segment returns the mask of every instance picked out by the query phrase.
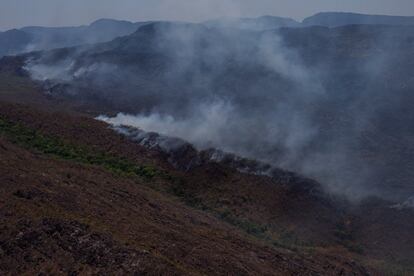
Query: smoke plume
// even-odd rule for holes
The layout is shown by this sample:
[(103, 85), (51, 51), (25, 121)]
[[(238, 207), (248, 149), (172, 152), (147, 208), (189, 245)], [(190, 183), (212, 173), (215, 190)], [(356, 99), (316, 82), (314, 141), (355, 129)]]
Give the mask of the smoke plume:
[(412, 44), (411, 27), (353, 26), (332, 29), (319, 27), (255, 31), (207, 27), (201, 24), (173, 23), (164, 22), (142, 26), (134, 34), (90, 47), (51, 51), (30, 60), (26, 67), (36, 79), (53, 81), (60, 88), (63, 83), (67, 89), (52, 89), (50, 93), (61, 94), (68, 93), (82, 99), (100, 103), (112, 111), (122, 112), (107, 121), (117, 125), (129, 125), (188, 140), (201, 150), (212, 147), (272, 164), (282, 168), (297, 171), (321, 182), (327, 191), (358, 199), (366, 196), (377, 195), (392, 199), (402, 199), (407, 192), (414, 192), (412, 186), (400, 183), (414, 178), (410, 169), (411, 159), (407, 154), (396, 153), (406, 147), (413, 148), (410, 142), (402, 143), (402, 139), (410, 139), (412, 131), (407, 128), (414, 116), (397, 121), (393, 113), (403, 107), (408, 109), (411, 98), (407, 92), (413, 83), (408, 71), (392, 72), (397, 64), (407, 69), (411, 66), (406, 57)]

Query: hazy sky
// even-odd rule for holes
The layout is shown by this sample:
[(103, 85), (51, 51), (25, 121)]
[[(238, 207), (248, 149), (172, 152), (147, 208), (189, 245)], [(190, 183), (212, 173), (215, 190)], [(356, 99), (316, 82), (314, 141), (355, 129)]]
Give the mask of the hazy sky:
[(376, 14), (405, 15), (414, 15), (414, 0), (0, 0), (0, 30), (30, 25), (54, 26), (87, 24), (99, 18), (113, 18), (133, 21), (154, 20), (160, 19), (190, 21), (198, 21), (225, 16), (248, 16), (271, 15), (290, 17), (300, 20), (319, 11), (346, 11)]

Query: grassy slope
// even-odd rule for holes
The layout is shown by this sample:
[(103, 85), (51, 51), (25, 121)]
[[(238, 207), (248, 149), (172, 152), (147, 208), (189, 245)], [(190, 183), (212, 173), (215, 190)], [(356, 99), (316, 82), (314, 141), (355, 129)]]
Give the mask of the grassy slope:
[[(219, 224), (234, 226), (255, 240), (262, 242), (273, 248), (268, 250), (283, 250), (279, 247), (288, 248), (288, 252), (297, 251), (294, 255), (301, 254), (312, 254), (322, 262), (332, 262), (339, 267), (343, 267), (343, 256), (356, 258), (385, 270), (394, 271), (408, 274), (414, 272), (408, 268), (390, 265), (388, 261), (378, 261), (367, 256), (359, 256), (360, 245), (349, 239), (349, 229), (344, 227), (346, 220), (328, 205), (324, 203), (316, 203), (306, 195), (292, 191), (281, 183), (275, 183), (267, 178), (249, 177), (227, 169), (213, 165), (201, 168), (189, 174), (173, 171), (158, 153), (148, 151), (128, 141), (108, 129), (106, 125), (72, 112), (56, 112), (62, 105), (50, 106), (50, 99), (44, 98), (40, 101), (29, 100), (38, 97), (37, 89), (29, 82), (20, 90), (26, 97), (17, 97), (18, 101), (39, 107), (46, 112), (20, 105), (1, 104), (1, 114), (3, 122), (3, 137), (37, 153), (36, 157), (47, 154), (52, 156), (49, 166), (55, 170), (50, 164), (62, 162), (64, 168), (59, 177), (72, 177), (73, 171), (65, 172), (66, 168), (73, 166), (96, 170), (105, 175), (102, 179), (113, 177), (113, 185), (119, 185), (119, 178), (129, 182), (139, 182), (142, 189), (150, 186), (150, 191), (161, 191), (162, 195), (182, 202), (192, 208), (178, 211), (185, 214), (195, 208), (207, 211), (201, 216), (214, 216), (219, 218)], [(88, 210), (72, 221), (86, 223), (86, 225), (100, 225), (106, 229), (114, 216), (88, 223), (91, 215)], [(3, 91), (0, 91), (0, 99), (13, 102), (17, 100), (10, 91), (14, 86), (15, 79), (6, 79), (10, 84), (6, 86), (3, 78)], [(28, 183), (28, 190), (14, 191), (18, 198), (32, 197), (32, 183)], [(46, 210), (54, 210), (56, 206), (41, 207), (40, 215), (29, 216), (29, 220), (36, 217), (36, 221), (49, 216), (42, 213)], [(229, 271), (239, 264), (240, 259), (235, 258), (224, 271)], [(115, 224), (110, 236), (124, 237)], [(92, 208), (97, 212), (103, 213), (96, 208), (100, 205), (92, 201), (85, 210)], [(72, 209), (64, 214), (56, 214), (52, 217), (73, 217)], [(200, 252), (199, 258), (210, 258), (207, 252)], [(215, 240), (219, 243), (228, 238), (224, 235)], [(62, 193), (62, 187), (56, 186), (54, 193)], [(4, 175), (14, 178), (9, 172), (6, 167)], [(188, 232), (182, 229), (174, 233), (182, 233), (187, 236)], [(77, 179), (86, 177), (84, 169)], [(175, 235), (167, 243), (175, 244)], [(346, 270), (356, 268), (351, 265), (346, 264)], [(192, 272), (201, 270), (190, 265)], [(76, 201), (76, 196), (72, 193), (73, 197), (67, 201)], [(154, 241), (154, 247), (159, 247), (159, 241)], [(189, 248), (180, 243), (180, 249)], [(31, 210), (32, 205), (28, 205), (25, 210)], [(182, 259), (176, 255), (174, 262)], [(23, 166), (22, 160), (15, 165)], [(129, 228), (133, 227), (124, 223), (124, 227)], [(90, 192), (94, 197), (98, 191)], [(58, 222), (65, 226), (66, 221)], [(23, 83), (27, 80), (18, 79)], [(246, 238), (240, 238), (244, 243)], [(12, 131), (18, 129), (17, 134)], [(148, 168), (150, 173), (146, 176)], [(344, 249), (343, 245), (351, 251)], [(178, 220), (177, 224), (183, 223)]]
[[(17, 273), (40, 271), (49, 273), (58, 271), (113, 272), (124, 273), (139, 270), (156, 273), (213, 274), (250, 274), (300, 273), (305, 274), (327, 271), (334, 274), (340, 271), (364, 273), (358, 265), (345, 258), (313, 253), (315, 260), (310, 261), (308, 256), (266, 245), (205, 213), (184, 206), (172, 198), (148, 188), (158, 183), (173, 181), (165, 173), (155, 174), (142, 173), (141, 167), (123, 159), (90, 150), (87, 145), (73, 144), (60, 138), (31, 129), (24, 125), (11, 122), (3, 117), (0, 126), (1, 173), (2, 179), (1, 197), (2, 213), (1, 268), (5, 271), (11, 270)], [(134, 266), (137, 261), (142, 265)], [(24, 261), (16, 263), (22, 257)]]

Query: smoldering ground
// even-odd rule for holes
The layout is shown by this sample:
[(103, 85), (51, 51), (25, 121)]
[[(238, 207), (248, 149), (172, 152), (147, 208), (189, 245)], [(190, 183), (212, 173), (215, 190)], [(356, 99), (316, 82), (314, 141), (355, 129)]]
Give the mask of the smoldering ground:
[[(410, 50), (414, 42), (412, 27), (353, 26), (331, 29), (319, 27), (261, 31), (245, 31), (229, 28), (209, 28), (201, 24), (163, 23), (144, 25), (134, 34), (90, 47), (57, 50), (29, 59), (26, 67), (36, 79), (48, 80), (60, 87), (64, 84), (65, 89), (51, 89), (51, 93), (74, 95), (80, 99), (104, 102), (113, 110), (131, 114), (121, 114), (109, 120), (115, 124), (127, 124), (185, 139), (202, 149), (213, 147), (270, 163), (317, 179), (331, 192), (344, 194), (353, 199), (376, 195), (398, 200), (406, 198), (408, 193), (414, 193), (414, 187), (408, 183), (414, 178), (411, 168), (413, 161), (408, 153), (413, 149), (411, 126), (414, 118), (410, 105), (414, 102), (409, 91), (414, 85), (409, 73), (414, 58)], [(401, 110), (406, 111), (405, 116), (394, 116), (395, 111), (401, 115)], [(394, 72), (396, 63), (401, 68), (401, 72)]]

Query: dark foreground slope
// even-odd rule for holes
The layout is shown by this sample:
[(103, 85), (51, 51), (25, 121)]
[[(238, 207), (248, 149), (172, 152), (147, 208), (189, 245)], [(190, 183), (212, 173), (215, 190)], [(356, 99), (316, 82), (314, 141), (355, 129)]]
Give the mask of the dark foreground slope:
[[(207, 163), (186, 172), (172, 168), (164, 152), (146, 149), (113, 131), (105, 124), (73, 110), (72, 103), (61, 104), (44, 96), (29, 82), (12, 92), (9, 86), (25, 81), (7, 78), (8, 89), (2, 88), (0, 110), (1, 213), (0, 268), (3, 273), (88, 273), (121, 274), (139, 272), (154, 274), (309, 275), (358, 275), (398, 272), (409, 274), (413, 258), (412, 243), (413, 214), (410, 210), (390, 208), (390, 203), (374, 201), (353, 209), (324, 196), (310, 195), (308, 186), (317, 184), (297, 176), (295, 183), (280, 179), (243, 174), (222, 164)], [(17, 97), (13, 100), (11, 95), (25, 91), (25, 97)], [(26, 99), (27, 105), (21, 105), (22, 99)], [(28, 100), (38, 96), (37, 102)], [(20, 101), (18, 105), (9, 102)]]
[(192, 206), (183, 204), (178, 193), (174, 192), (182, 176), (169, 169), (161, 157), (127, 141), (107, 128), (105, 124), (83, 117), (58, 113), (40, 112), (27, 107), (1, 104), (0, 138), (1, 186), (0, 195), (1, 209), (0, 270), (4, 273), (20, 274), (25, 273), (92, 273), (121, 274), (139, 272), (154, 274), (229, 274), (240, 275), (247, 274), (264, 275), (287, 274), (325, 274), (364, 275), (368, 272), (349, 257), (315, 251), (296, 252), (269, 244), (240, 228), (214, 216), (214, 212), (201, 211)]

